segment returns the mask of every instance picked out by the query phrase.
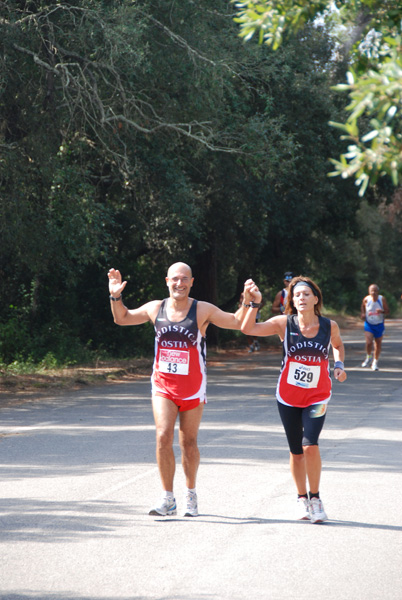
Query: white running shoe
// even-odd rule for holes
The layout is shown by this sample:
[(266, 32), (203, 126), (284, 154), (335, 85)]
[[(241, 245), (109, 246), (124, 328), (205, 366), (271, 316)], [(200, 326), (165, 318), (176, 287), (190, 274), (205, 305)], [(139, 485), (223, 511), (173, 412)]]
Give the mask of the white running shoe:
[(198, 516), (198, 509), (197, 496), (196, 492), (192, 492), (188, 491), (185, 496), (185, 505), (186, 507), (183, 516), (192, 517)]
[(174, 497), (163, 497), (158, 505), (153, 508), (149, 511), (149, 515), (157, 515), (161, 516), (174, 515), (177, 513), (177, 509), (176, 502)]
[(301, 497), (297, 499), (296, 512), (296, 519), (299, 520), (310, 520), (310, 515), (309, 508), (310, 504), (308, 499), (305, 497)]
[(378, 363), (378, 361), (374, 359), (371, 367), (372, 370), (377, 371), (379, 370)]
[(327, 520), (328, 518), (325, 512), (321, 499), (314, 497), (310, 499), (310, 506), (309, 510), (310, 518), (311, 523), (321, 523)]
[(367, 356), (366, 358), (361, 365), (361, 367), (365, 368), (369, 366), (371, 366), (370, 365), (372, 361), (372, 356)]

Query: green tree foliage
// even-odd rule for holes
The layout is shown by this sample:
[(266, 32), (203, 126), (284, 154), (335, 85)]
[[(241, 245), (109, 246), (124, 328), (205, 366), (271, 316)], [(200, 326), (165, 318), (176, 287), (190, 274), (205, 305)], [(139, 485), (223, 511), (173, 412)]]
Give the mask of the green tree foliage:
[[(192, 265), (195, 277), (194, 296), (234, 310), (245, 278), (253, 276), (270, 289), (288, 268), (319, 277), (330, 292), (334, 284), (329, 276), (331, 260), (336, 263), (341, 248), (357, 233), (355, 193), (347, 180), (340, 186), (326, 176), (327, 160), (341, 150), (335, 130), (327, 130), (328, 120), (338, 121), (344, 103), (331, 88), (329, 65), (334, 47), (322, 28), (305, 27), (292, 42), (272, 53), (269, 49), (239, 43), (231, 5), (226, 2), (109, 1), (42, 2), (29, 0), (0, 3), (0, 161), (0, 356), (5, 363), (19, 358), (60, 362), (81, 360), (91, 352), (125, 355), (152, 351), (151, 326), (118, 329), (111, 320), (106, 274), (109, 267), (119, 268), (128, 282), (124, 300), (129, 307), (167, 294), (164, 279), (168, 265), (179, 259)], [(352, 272), (358, 271), (359, 241), (349, 262)], [(327, 264), (314, 259), (318, 252), (327, 255)], [(353, 287), (343, 272), (339, 260), (339, 277)]]
[(342, 154), (338, 160), (332, 159), (335, 169), (330, 175), (340, 175), (344, 178), (354, 177), (359, 188), (359, 194), (363, 196), (369, 183), (374, 185), (381, 176), (388, 175), (396, 187), (399, 183), (402, 172), (402, 65), (401, 58), (402, 40), (401, 35), (402, 5), (394, 0), (252, 0), (243, 2), (234, 0), (238, 12), (236, 20), (240, 25), (240, 34), (246, 41), (258, 32), (260, 42), (276, 50), (285, 40), (299, 31), (305, 24), (318, 19), (325, 23), (329, 34), (338, 39), (337, 50), (332, 63), (348, 61), (347, 82), (338, 84), (335, 89), (349, 94), (350, 103), (345, 109), (350, 113), (345, 123), (331, 122), (346, 133), (342, 139), (349, 141), (347, 152)]

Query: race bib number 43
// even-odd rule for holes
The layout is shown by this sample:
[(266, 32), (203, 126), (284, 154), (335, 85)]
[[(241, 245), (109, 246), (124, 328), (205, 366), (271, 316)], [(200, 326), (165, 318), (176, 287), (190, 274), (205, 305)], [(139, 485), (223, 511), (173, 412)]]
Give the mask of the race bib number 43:
[(289, 363), (289, 370), (288, 374), (287, 383), (298, 387), (309, 388), (316, 388), (318, 385), (320, 374), (320, 366), (312, 366), (300, 363), (294, 362)]
[(161, 348), (159, 356), (159, 368), (160, 372), (181, 375), (188, 375), (189, 371), (189, 351), (182, 351), (166, 349)]

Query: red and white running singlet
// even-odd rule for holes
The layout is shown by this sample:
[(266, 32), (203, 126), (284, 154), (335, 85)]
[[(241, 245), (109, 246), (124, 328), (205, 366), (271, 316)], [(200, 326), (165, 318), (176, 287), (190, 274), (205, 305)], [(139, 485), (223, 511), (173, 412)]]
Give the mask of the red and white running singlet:
[(166, 308), (168, 299), (163, 299), (154, 325), (155, 331), (155, 356), (151, 380), (153, 393), (160, 392), (178, 400), (190, 400), (198, 398), (202, 401), (206, 401), (206, 338), (201, 335), (197, 323), (197, 301), (193, 300), (187, 316), (180, 322), (171, 322), (168, 318)]
[(304, 407), (319, 403), (327, 404), (330, 399), (332, 386), (329, 365), (329, 354), (331, 334), (331, 323), (329, 319), (319, 316), (319, 330), (317, 336), (313, 338), (305, 338), (300, 331), (297, 315), (288, 315), (287, 324), (283, 346), (283, 356), (281, 370), (277, 386), (276, 395), (278, 401), (283, 404), (296, 407)]

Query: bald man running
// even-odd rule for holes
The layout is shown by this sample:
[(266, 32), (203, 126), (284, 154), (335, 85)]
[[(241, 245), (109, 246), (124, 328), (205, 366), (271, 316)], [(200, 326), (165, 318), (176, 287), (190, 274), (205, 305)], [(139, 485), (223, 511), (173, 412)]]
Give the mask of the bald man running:
[(112, 268), (108, 271), (111, 309), (115, 323), (119, 325), (137, 325), (152, 321), (155, 329), (155, 356), (151, 380), (153, 413), (156, 427), (156, 455), (163, 491), (161, 500), (150, 510), (149, 514), (163, 516), (176, 514), (177, 510), (173, 489), (175, 462), (173, 447), (175, 422), (179, 415), (179, 440), (186, 483), (184, 516), (198, 516), (196, 485), (196, 478), (200, 460), (197, 438), (206, 397), (206, 330), (210, 323), (222, 328), (239, 329), (247, 307), (241, 306), (235, 314), (224, 312), (214, 305), (207, 302), (195, 300), (189, 296), (194, 280), (191, 269), (187, 264), (179, 262), (170, 266), (167, 273), (166, 284), (169, 290), (169, 298), (151, 301), (131, 311), (123, 304), (122, 293), (128, 282), (122, 280), (120, 272)]

